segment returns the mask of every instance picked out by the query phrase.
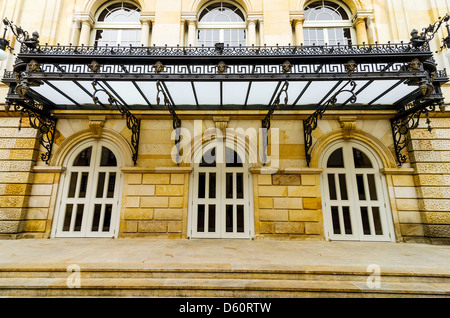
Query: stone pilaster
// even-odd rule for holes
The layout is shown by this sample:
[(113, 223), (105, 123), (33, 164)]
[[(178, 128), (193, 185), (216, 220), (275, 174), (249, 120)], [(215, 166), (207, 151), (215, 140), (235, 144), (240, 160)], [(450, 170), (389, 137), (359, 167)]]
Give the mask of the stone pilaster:
[(427, 241), (433, 244), (450, 244), (450, 118), (441, 117), (431, 119), (431, 126), (434, 129), (429, 133), (425, 121), (421, 121), (419, 128), (410, 132), (412, 140), (410, 150), (410, 158), (412, 166), (415, 170), (415, 175), (414, 179), (417, 193), (419, 209), (423, 226), (424, 236)]
[(19, 128), (19, 117), (0, 117), (0, 238), (16, 238), (23, 230), (28, 207), (33, 179), (32, 169), (37, 159), (39, 144), (37, 138), (37, 131), (29, 125), (28, 119), (23, 118), (21, 131)]

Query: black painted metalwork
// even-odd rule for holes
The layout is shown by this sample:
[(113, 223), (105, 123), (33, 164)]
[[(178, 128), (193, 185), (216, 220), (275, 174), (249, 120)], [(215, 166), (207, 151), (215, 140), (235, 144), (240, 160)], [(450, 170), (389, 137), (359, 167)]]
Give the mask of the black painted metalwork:
[[(377, 44), (346, 46), (348, 45), (306, 46), (253, 46), (249, 47), (241, 46), (236, 47), (226, 46), (221, 52), (212, 47), (171, 47), (167, 46), (161, 47), (105, 46), (83, 46), (41, 45), (37, 51), (23, 45), (20, 54), (25, 60), (29, 59), (37, 53), (41, 58), (43, 64), (50, 59), (54, 62), (75, 60), (84, 64), (90, 63), (94, 59), (101, 64), (124, 64), (125, 59), (129, 64), (138, 64), (145, 60), (150, 60), (154, 63), (160, 60), (164, 65), (177, 64), (183, 64), (183, 60), (187, 58), (191, 59), (191, 65), (200, 65), (205, 64), (204, 60), (205, 56), (216, 65), (223, 60), (226, 64), (239, 64), (238, 62), (260, 60), (262, 64), (277, 64), (278, 68), (287, 60), (292, 64), (298, 64), (298, 59), (311, 62), (316, 61), (329, 63), (330, 60), (343, 64), (349, 62), (349, 55), (358, 65), (361, 58), (371, 60), (375, 63), (390, 60), (412, 60), (407, 56), (417, 56), (425, 58), (430, 52), (428, 42), (418, 48), (408, 43), (390, 44)], [(232, 59), (235, 63), (226, 63)]]
[[(338, 96), (343, 93), (348, 93), (351, 95), (347, 102), (355, 103), (357, 99), (357, 95), (354, 92), (357, 86), (357, 85), (353, 80), (348, 82), (340, 89), (329, 98), (323, 105), (319, 105), (316, 111), (305, 120), (303, 120), (304, 133), (305, 145), (305, 152), (307, 165), (309, 166), (311, 159), (312, 135), (313, 131), (317, 128), (318, 120), (321, 119), (326, 110), (331, 106), (334, 109), (336, 105)], [(351, 89), (346, 88), (350, 85)]]
[[(270, 103), (268, 112), (265, 117), (262, 121), (262, 137), (263, 157), (262, 162), (264, 166), (267, 162), (267, 158), (268, 136), (268, 131), (270, 128), (270, 121), (274, 111), (280, 108), (281, 97), (283, 94), (285, 95), (284, 100), (284, 106), (286, 106), (288, 101), (288, 93), (287, 91), (289, 87), (289, 82), (285, 81), (282, 86), (280, 82), (275, 91)], [(280, 85), (282, 89), (279, 89)]]
[(399, 114), (395, 117), (391, 119), (391, 126), (394, 143), (394, 147), (398, 165), (400, 167), (407, 161), (407, 157), (403, 152), (408, 146), (411, 140), (409, 132), (418, 127), (421, 118), (425, 117), (428, 131), (432, 132), (431, 122), (429, 118), (430, 112), (435, 112), (438, 105), (441, 111), (445, 111), (445, 106), (444, 99), (441, 92), (440, 86), (436, 85), (434, 91), (424, 96), (417, 97), (414, 101), (406, 105), (401, 109), (399, 110)]
[[(442, 74), (436, 69), (429, 43), (425, 41), (419, 45), (417, 41), (411, 43), (344, 46), (302, 46), (224, 47), (219, 50), (214, 47), (120, 47), (38, 45), (34, 48), (23, 44), (13, 71), (5, 74), (3, 81), (11, 86), (23, 88), (34, 103), (42, 103), (49, 114), (53, 109), (94, 109), (92, 105), (84, 105), (69, 93), (60, 89), (53, 83), (73, 82), (88, 96), (94, 99), (94, 106), (116, 105), (123, 116), (127, 116), (127, 127), (132, 130), (133, 159), (136, 164), (138, 148), (140, 120), (130, 113), (130, 109), (160, 109), (161, 98), (164, 98), (164, 107), (168, 109), (172, 117), (174, 130), (178, 130), (175, 143), (179, 149), (181, 121), (175, 111), (174, 97), (181, 98), (168, 90), (166, 82), (186, 82), (191, 84), (195, 105), (179, 105), (186, 109), (221, 109), (226, 106), (230, 109), (263, 109), (269, 111), (261, 123), (266, 132), (270, 127), (270, 117), (280, 104), (282, 93), (287, 95), (289, 83), (304, 82), (305, 86), (298, 85), (298, 92), (291, 88), (290, 92), (294, 94), (293, 103), (287, 109), (314, 109), (314, 113), (304, 121), (305, 147), (308, 166), (311, 159), (312, 133), (317, 126), (317, 121), (330, 106), (335, 107), (338, 95), (345, 92), (351, 95), (339, 108), (346, 109), (350, 108), (347, 104), (355, 104), (358, 94), (367, 93), (376, 81), (395, 81), (393, 85), (414, 87), (411, 93), (388, 105), (377, 102), (392, 91), (392, 87), (377, 91), (368, 105), (358, 105), (359, 109), (395, 109), (399, 111), (397, 120), (412, 115), (406, 106), (416, 103), (413, 108), (420, 112), (442, 98), (437, 89), (440, 84), (448, 80), (437, 80)], [(240, 105), (224, 105), (224, 82), (245, 82), (249, 86)], [(201, 93), (196, 83), (213, 81), (220, 85), (220, 101), (218, 105), (206, 105), (198, 103)], [(249, 101), (251, 90), (259, 82), (279, 82), (269, 103), (256, 104)], [(127, 105), (127, 98), (114, 92), (114, 82), (131, 82), (145, 102), (145, 105)], [(56, 105), (39, 94), (32, 86), (46, 85), (70, 101), (74, 105)], [(318, 105), (300, 105), (300, 101), (307, 98), (313, 83), (333, 81), (333, 85), (321, 92)], [(140, 82), (155, 82), (157, 89), (157, 102), (152, 101)], [(108, 94), (109, 102), (103, 105), (95, 94), (102, 90)], [(407, 127), (415, 127), (415, 124), (397, 124), (395, 129), (403, 131)], [(95, 82), (93, 94), (81, 84)], [(17, 98), (14, 94), (8, 94), (7, 101), (12, 102)], [(334, 93), (342, 83), (346, 83), (338, 92)], [(91, 71), (94, 60), (96, 65), (95, 72)], [(358, 81), (362, 82), (357, 92), (356, 87)], [(401, 151), (401, 141), (395, 141)], [(422, 98), (428, 94), (426, 100), (422, 103)], [(96, 84), (103, 89), (95, 89)], [(432, 85), (438, 82), (433, 91)], [(268, 141), (266, 133), (265, 148)]]
[(258, 57), (253, 61), (248, 60), (245, 64), (229, 64), (226, 73), (219, 73), (214, 65), (206, 63), (201, 65), (190, 64), (192, 59), (186, 58), (176, 64), (165, 65), (164, 72), (156, 72), (154, 66), (146, 64), (143, 60), (140, 64), (102, 64), (97, 73), (92, 73), (88, 65), (79, 63), (69, 64), (67, 60), (63, 63), (58, 64), (47, 62), (41, 63), (42, 73), (30, 74), (34, 77), (44, 77), (48, 79), (69, 79), (73, 79), (76, 73), (79, 80), (107, 78), (111, 80), (125, 80), (134, 78), (136, 80), (178, 80), (209, 80), (216, 78), (225, 80), (244, 79), (264, 80), (277, 76), (282, 79), (295, 78), (306, 80), (310, 79), (327, 80), (343, 74), (349, 77), (370, 78), (381, 74), (390, 78), (396, 78), (411, 73), (407, 68), (410, 60), (396, 62), (396, 63), (368, 61), (358, 64), (354, 71), (349, 74), (344, 64), (339, 64), (335, 61), (322, 64), (316, 62), (301, 61), (293, 65), (290, 72), (283, 72), (279, 65), (268, 63)]
[(437, 32), (445, 22), (446, 25), (447, 35), (443, 40), (443, 44), (440, 48), (441, 52), (444, 48), (450, 48), (450, 31), (449, 24), (450, 16), (448, 13), (443, 17), (439, 17), (438, 21), (435, 22), (427, 27), (422, 29), (423, 33), (419, 34), (418, 30), (414, 29), (411, 33), (411, 44), (417, 48), (429, 43), (435, 36)]
[(275, 110), (280, 108), (280, 105), (281, 97), (284, 93), (285, 97), (284, 100), (284, 104), (286, 107), (288, 100), (288, 93), (287, 91), (289, 87), (289, 82), (285, 81), (282, 86), (280, 90), (278, 92), (279, 85), (274, 93), (275, 98), (272, 98), (271, 103), (270, 103), (268, 112), (265, 117), (262, 121), (262, 128), (266, 128), (268, 131), (270, 128), (270, 120)]
[(0, 38), (0, 50), (4, 50), (8, 49), (11, 53), (14, 49), (10, 46), (10, 42), (6, 38), (6, 34), (8, 27), (12, 31), (17, 41), (22, 44), (22, 46), (31, 52), (36, 50), (39, 46), (39, 32), (33, 32), (31, 36), (28, 32), (24, 30), (19, 26), (16, 25), (11, 21), (4, 17), (3, 22), (5, 26), (4, 33), (2, 38)]
[(39, 143), (46, 151), (40, 155), (41, 160), (48, 164), (50, 159), (51, 154), (56, 130), (57, 119), (44, 111), (43, 105), (35, 104), (37, 103), (32, 104), (28, 102), (23, 101), (14, 103), (14, 110), (20, 113), (21, 117), (20, 121), (19, 130), (21, 129), (22, 118), (25, 114), (29, 119), (31, 127), (38, 130), (38, 139)]
[[(97, 95), (101, 92), (105, 93), (108, 97), (108, 102), (110, 107), (115, 106), (126, 120), (126, 124), (128, 129), (132, 132), (131, 140), (132, 152), (132, 158), (135, 165), (136, 165), (138, 156), (139, 145), (140, 131), (140, 126), (141, 120), (134, 116), (125, 105), (124, 105), (117, 99), (98, 81), (95, 80), (91, 83), (94, 89), (93, 100), (95, 105), (99, 105), (100, 101)], [(96, 87), (99, 86), (100, 88)]]
[(181, 121), (177, 115), (175, 111), (175, 106), (168, 90), (164, 82), (159, 81), (155, 84), (158, 92), (157, 95), (157, 104), (159, 105), (161, 101), (160, 93), (163, 96), (165, 109), (168, 109), (172, 117), (172, 125), (174, 130), (176, 134), (175, 139), (175, 144), (177, 149), (176, 160), (177, 165), (181, 164), (180, 152), (181, 132), (180, 127), (181, 129)]

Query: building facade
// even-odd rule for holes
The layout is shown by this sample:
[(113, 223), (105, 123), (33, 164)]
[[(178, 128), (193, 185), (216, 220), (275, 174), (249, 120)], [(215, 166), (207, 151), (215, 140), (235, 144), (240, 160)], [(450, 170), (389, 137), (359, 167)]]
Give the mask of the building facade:
[(448, 0), (226, 0), (126, 0), (1, 0), (0, 14), (25, 30), (40, 33), (38, 49), (20, 43), (8, 27), (6, 37), (15, 51), (0, 65), (5, 71), (0, 95), (0, 238), (102, 237), (215, 238), (384, 241), (450, 244), (450, 113), (446, 107), (450, 93), (444, 69), (450, 66), (440, 47), (445, 34), (444, 26), (423, 46), (413, 45), (411, 30), (421, 30), (447, 14), (450, 4)]

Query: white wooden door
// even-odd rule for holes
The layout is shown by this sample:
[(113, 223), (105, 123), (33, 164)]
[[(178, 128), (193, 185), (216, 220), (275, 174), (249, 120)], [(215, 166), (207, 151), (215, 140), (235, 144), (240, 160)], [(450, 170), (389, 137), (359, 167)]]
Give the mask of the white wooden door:
[(248, 168), (245, 162), (245, 154), (241, 153), (231, 145), (224, 147), (222, 142), (213, 142), (204, 147), (200, 159), (194, 166), (192, 201), (190, 217), (190, 237), (195, 238), (249, 238), (252, 233), (250, 223), (251, 192), (249, 190), (249, 177)]
[(116, 155), (110, 150), (111, 146), (98, 141), (92, 141), (78, 147), (69, 158), (66, 171), (63, 179), (60, 200), (57, 208), (56, 237), (113, 237), (117, 232), (120, 193), (121, 175)]
[(325, 167), (322, 177), (322, 183), (325, 227), (327, 238), (334, 240), (388, 241), (392, 241), (394, 238), (392, 222), (389, 208), (385, 181), (380, 172), (380, 166), (377, 160), (367, 147), (357, 143), (343, 142), (330, 147), (325, 154)]

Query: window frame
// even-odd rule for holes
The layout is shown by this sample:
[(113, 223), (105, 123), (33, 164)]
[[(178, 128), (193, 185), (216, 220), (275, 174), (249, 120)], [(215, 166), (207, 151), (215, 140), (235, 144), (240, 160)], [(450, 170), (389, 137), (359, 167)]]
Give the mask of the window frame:
[[(233, 2), (223, 1), (217, 0), (219, 1), (208, 2), (203, 8), (198, 11), (197, 18), (197, 29), (196, 40), (198, 45), (201, 46), (200, 41), (200, 32), (203, 30), (219, 30), (219, 42), (227, 44), (224, 39), (225, 30), (244, 30), (244, 43), (239, 43), (242, 45), (247, 45), (248, 38), (247, 21), (247, 16), (245, 11), (242, 7), (237, 4)], [(226, 3), (230, 4), (234, 6), (241, 11), (244, 18), (244, 22), (201, 22), (200, 17), (203, 11), (215, 3)], [(242, 42), (237, 40), (236, 42)]]
[[(345, 4), (339, 1), (326, 0), (341, 6), (345, 10), (349, 18), (348, 20), (324, 20), (320, 21), (314, 20), (307, 20), (305, 16), (305, 20), (303, 26), (303, 35), (306, 43), (306, 29), (322, 29), (324, 36), (324, 41), (325, 45), (330, 45), (329, 42), (327, 29), (332, 29), (340, 28), (345, 29), (350, 29), (350, 39), (352, 44), (356, 42), (357, 37), (355, 28), (353, 27), (353, 23), (351, 19), (352, 13), (350, 9)], [(319, 0), (314, 0), (309, 2), (304, 6), (306, 11), (306, 7), (318, 1)], [(342, 45), (349, 45), (346, 43), (339, 43)], [(320, 45), (322, 44), (315, 43), (315, 45)], [(307, 46), (313, 44), (305, 44)]]
[[(96, 45), (96, 37), (97, 31), (102, 30), (118, 30), (117, 40), (117, 44), (121, 42), (124, 29), (125, 30), (134, 30), (139, 31), (139, 33), (136, 41), (140, 44), (142, 27), (140, 21), (134, 22), (108, 22), (98, 21), (99, 18), (103, 11), (112, 5), (125, 2), (131, 4), (137, 8), (141, 14), (141, 9), (136, 3), (129, 1), (122, 1), (118, 0), (118, 1), (107, 2), (97, 10), (94, 19), (94, 24), (91, 33), (90, 39), (90, 43), (94, 46)], [(125, 45), (119, 44), (123, 47)]]

